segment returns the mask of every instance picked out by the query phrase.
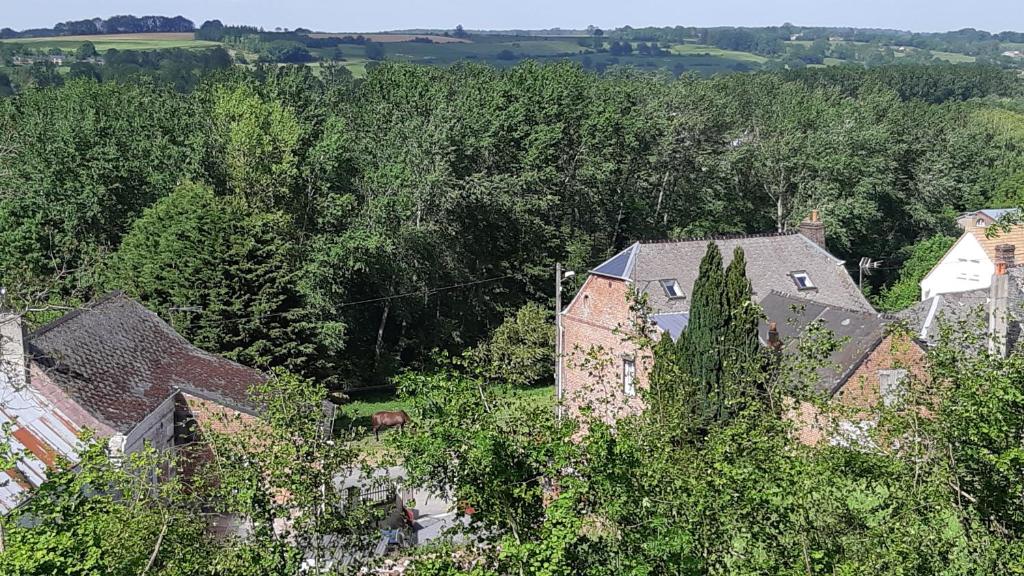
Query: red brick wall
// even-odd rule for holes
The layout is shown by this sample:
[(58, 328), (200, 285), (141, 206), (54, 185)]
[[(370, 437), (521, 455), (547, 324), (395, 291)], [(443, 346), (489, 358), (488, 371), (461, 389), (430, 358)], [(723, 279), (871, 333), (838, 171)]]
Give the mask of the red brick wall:
[[(919, 382), (927, 382), (926, 352), (910, 336), (895, 333), (884, 338), (855, 371), (832, 400), (848, 410), (841, 418), (850, 422), (863, 421), (874, 417), (873, 411), (881, 400), (880, 386), (878, 372), (882, 370), (906, 369), (910, 378)], [(792, 406), (787, 416), (797, 424), (797, 437), (802, 443), (814, 446), (827, 439), (839, 422), (832, 422), (814, 406), (807, 402), (797, 406)]]
[(652, 359), (649, 354), (638, 354), (637, 346), (628, 339), (633, 330), (628, 296), (629, 286), (626, 281), (591, 275), (562, 316), (563, 338), (562, 380), (563, 384), (563, 401), (570, 416), (577, 416), (584, 412), (589, 412), (607, 422), (643, 410), (643, 403), (639, 397), (627, 397), (623, 391), (623, 357), (633, 358), (636, 370), (635, 385), (638, 391), (647, 386)]
[(836, 401), (849, 408), (864, 410), (871, 410), (880, 400), (880, 388), (878, 370), (906, 369), (911, 377), (919, 381), (925, 381), (927, 375), (925, 351), (907, 335), (888, 335), (858, 368), (835, 397)]

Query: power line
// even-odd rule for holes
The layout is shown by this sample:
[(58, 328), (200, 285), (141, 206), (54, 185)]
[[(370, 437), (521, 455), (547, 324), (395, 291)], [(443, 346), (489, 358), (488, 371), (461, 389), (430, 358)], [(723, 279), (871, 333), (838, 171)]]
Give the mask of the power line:
[[(418, 290), (392, 295), (338, 304), (334, 308), (345, 308), (362, 305), (381, 302), (413, 296), (421, 296), (425, 298), (442, 292), (493, 282), (515, 277), (512, 273), (505, 275), (423, 290)], [(240, 322), (250, 320), (289, 315), (296, 311), (287, 311), (217, 320), (199, 320), (199, 323), (206, 325), (216, 325)], [(185, 309), (194, 307), (183, 307), (176, 311), (194, 311)]]

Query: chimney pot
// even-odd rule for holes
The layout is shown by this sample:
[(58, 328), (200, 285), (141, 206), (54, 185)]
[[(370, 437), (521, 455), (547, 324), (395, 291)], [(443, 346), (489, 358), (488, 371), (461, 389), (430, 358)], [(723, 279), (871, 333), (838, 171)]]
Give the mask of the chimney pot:
[(826, 249), (826, 237), (824, 223), (820, 221), (820, 215), (818, 209), (813, 209), (807, 219), (800, 223), (799, 228), (800, 233), (821, 247)]
[(778, 333), (777, 324), (775, 321), (770, 321), (768, 327), (768, 347), (774, 351), (779, 351), (782, 347), (782, 343)]
[(1015, 266), (1015, 245), (1011, 244), (1000, 244), (995, 247), (996, 263), (1004, 263), (1008, 269)]

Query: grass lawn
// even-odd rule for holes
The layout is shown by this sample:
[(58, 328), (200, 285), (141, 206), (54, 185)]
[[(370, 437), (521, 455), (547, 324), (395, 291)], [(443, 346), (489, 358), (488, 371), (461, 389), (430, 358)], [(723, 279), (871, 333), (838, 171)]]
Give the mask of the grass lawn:
[[(409, 401), (396, 397), (395, 393), (384, 391), (375, 391), (367, 394), (352, 393), (352, 401), (339, 407), (339, 414), (336, 420), (335, 429), (339, 434), (350, 429), (357, 433), (353, 446), (367, 461), (377, 463), (389, 455), (385, 441), (385, 435), (395, 433), (393, 430), (381, 431), (381, 441), (376, 440), (370, 430), (370, 418), (374, 412), (405, 410), (415, 424), (417, 416)], [(554, 411), (554, 390), (552, 385), (532, 388), (514, 390), (512, 393), (515, 403), (525, 407), (548, 407)]]
[(689, 44), (676, 44), (669, 49), (673, 54), (684, 55), (700, 55), (704, 54), (708, 55), (728, 58), (742, 61), (760, 63), (767, 61), (767, 58), (753, 53), (736, 51), (725, 50), (712, 46)]
[(23, 38), (3, 40), (5, 43), (25, 45), (35, 49), (42, 49), (59, 48), (66, 51), (71, 51), (76, 49), (83, 43), (87, 41), (92, 42), (100, 53), (110, 49), (127, 50), (150, 50), (174, 48), (199, 49), (220, 46), (218, 42), (195, 40), (193, 33), (152, 33), (145, 34), (91, 35), (35, 38)]

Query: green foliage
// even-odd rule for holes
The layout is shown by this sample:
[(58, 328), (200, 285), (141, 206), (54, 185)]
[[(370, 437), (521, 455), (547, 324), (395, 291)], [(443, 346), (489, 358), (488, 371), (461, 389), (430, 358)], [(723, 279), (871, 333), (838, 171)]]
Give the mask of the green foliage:
[(258, 367), (281, 366), (311, 374), (324, 367), (327, 343), (319, 339), (314, 320), (299, 290), (299, 254), (290, 238), (289, 220), (284, 214), (254, 212), (239, 197), (217, 197), (207, 186), (184, 184), (146, 210), (133, 226), (108, 264), (105, 283), (112, 289), (121, 288), (166, 318), (182, 335), (206, 349), (218, 352), (245, 364)]
[(551, 310), (531, 302), (520, 309), (495, 329), (488, 339), (466, 353), (465, 361), (469, 367), (491, 381), (502, 382), (521, 387), (537, 385), (550, 380), (554, 361), (554, 328)]
[(896, 311), (906, 309), (920, 300), (921, 294), (920, 283), (951, 247), (957, 238), (942, 236), (936, 236), (921, 241), (907, 248), (908, 256), (901, 267), (897, 281), (892, 285), (883, 289), (876, 300), (876, 304), (880, 309), (888, 311)]
[[(510, 453), (518, 463), (558, 445), (557, 471), (547, 473), (552, 485), (544, 515), (528, 516), (513, 529), (506, 516), (477, 515), (472, 533), (502, 545), (465, 550), (437, 549), (416, 565), (419, 574), (695, 574), (950, 574), (1021, 573), (1020, 478), (1020, 356), (999, 360), (945, 344), (932, 353), (932, 381), (907, 381), (907, 405), (876, 408), (869, 443), (847, 447), (825, 445), (812, 448), (798, 444), (784, 411), (765, 404), (749, 404), (694, 443), (686, 405), (663, 404), (664, 397), (648, 393), (649, 410), (611, 425), (587, 420), (585, 435), (570, 428), (539, 428), (531, 435), (494, 437), (495, 422), (467, 404), (475, 392), (473, 383), (435, 377), (418, 379), (418, 395), (438, 398), (428, 421), (445, 425), (420, 427), (406, 444), (410, 465), (433, 464), (457, 494), (486, 494), (489, 502), (509, 502), (525, 493), (522, 482), (536, 471), (505, 465)], [(729, 386), (762, 387), (763, 377), (735, 372), (722, 376)], [(841, 408), (824, 406), (824, 418), (849, 418)], [(461, 399), (450, 412), (438, 400), (454, 396)], [(783, 386), (790, 375), (771, 373), (771, 384)], [(924, 419), (918, 400), (935, 412)], [(534, 417), (522, 412), (509, 424)]]
[[(167, 475), (166, 471), (173, 468), (173, 462), (150, 448), (132, 454), (119, 463), (108, 458), (104, 443), (87, 438), (77, 464), (63, 462), (25, 504), (1, 520), (5, 544), (0, 556), (0, 572), (12, 575), (66, 574), (71, 575), (132, 575), (144, 573), (167, 576), (206, 573), (208, 557), (215, 545), (205, 531), (205, 522), (198, 512), (195, 502), (177, 478)], [(155, 477), (161, 484), (152, 484)]]

